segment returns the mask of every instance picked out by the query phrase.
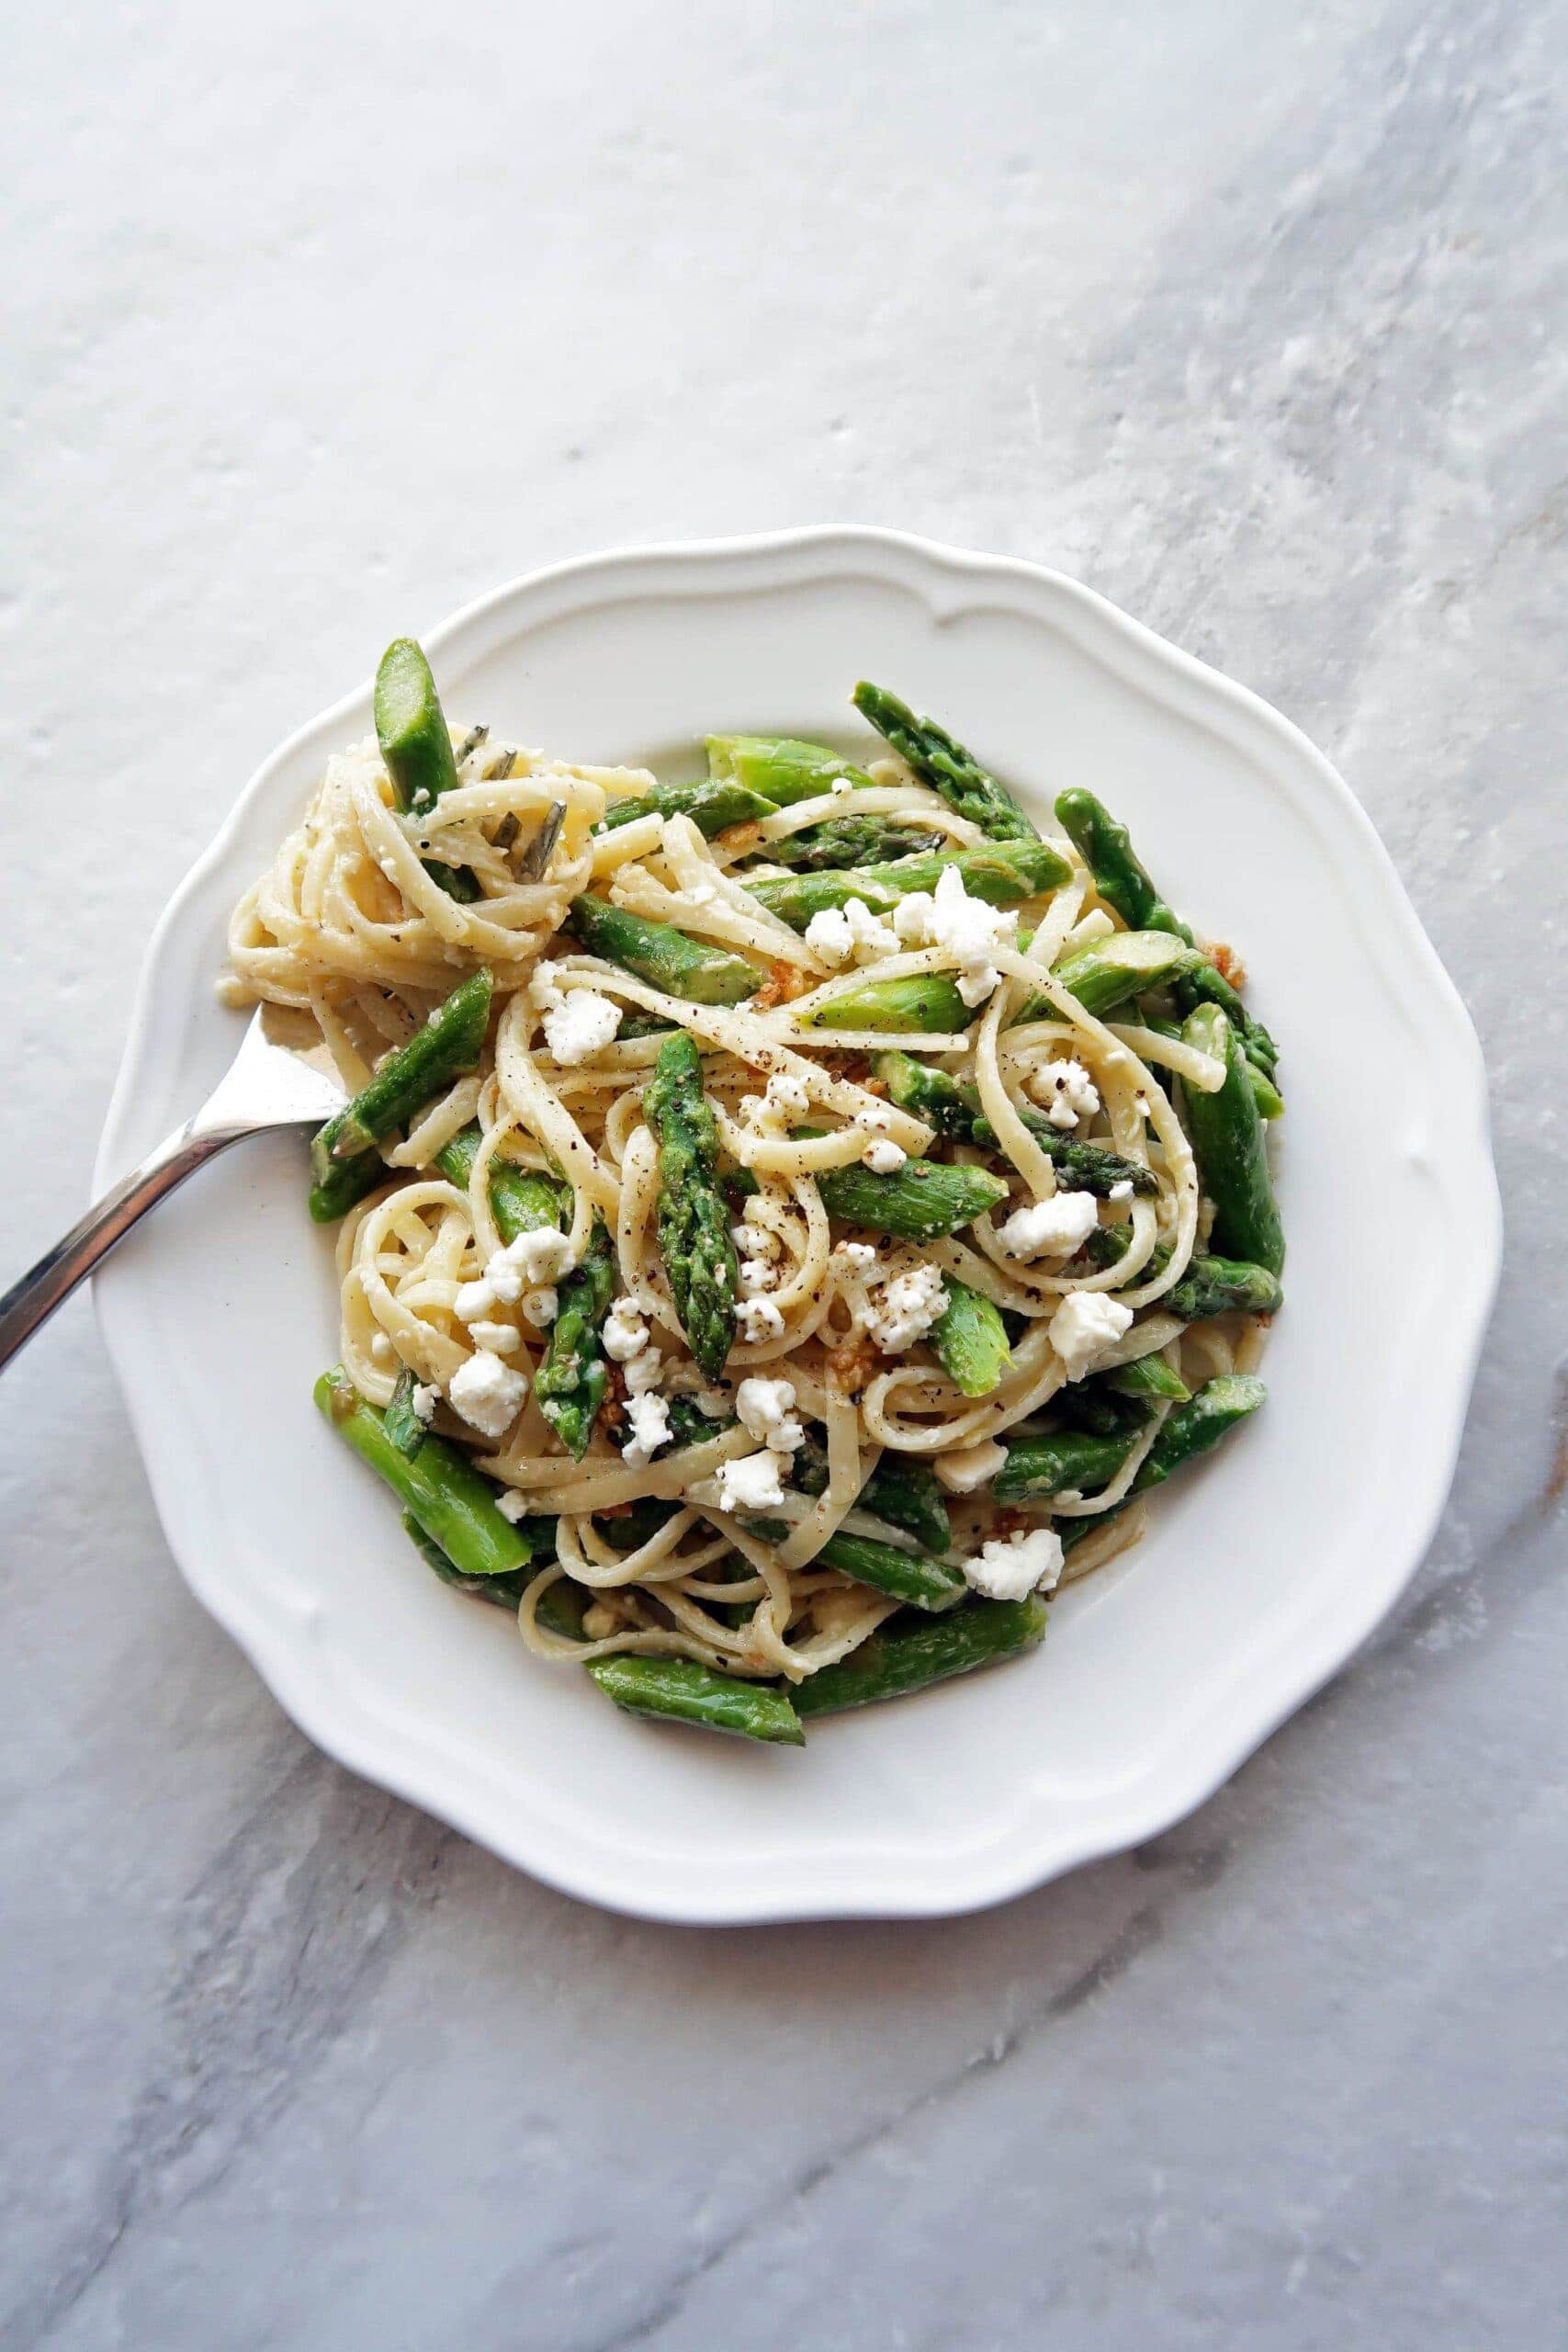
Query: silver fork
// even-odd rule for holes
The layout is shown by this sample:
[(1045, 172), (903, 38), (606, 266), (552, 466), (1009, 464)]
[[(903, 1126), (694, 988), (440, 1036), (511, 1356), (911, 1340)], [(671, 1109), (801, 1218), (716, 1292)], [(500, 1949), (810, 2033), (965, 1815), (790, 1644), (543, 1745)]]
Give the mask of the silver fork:
[(197, 1114), (86, 1213), (80, 1222), (0, 1298), (0, 1368), (150, 1208), (220, 1152), (250, 1136), (289, 1125), (316, 1127), (344, 1105), (345, 1091), (312, 1023), (278, 1008), (264, 1006), (254, 1014), (229, 1071)]

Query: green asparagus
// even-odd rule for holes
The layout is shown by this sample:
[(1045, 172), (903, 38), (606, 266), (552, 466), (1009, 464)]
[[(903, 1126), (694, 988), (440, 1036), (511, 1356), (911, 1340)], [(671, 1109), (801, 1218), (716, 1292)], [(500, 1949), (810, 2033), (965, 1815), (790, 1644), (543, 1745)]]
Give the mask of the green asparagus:
[[(1052, 978), (1089, 1012), (1100, 1019), (1144, 991), (1165, 984), (1200, 958), (1169, 933), (1152, 931), (1116, 933), (1075, 953), (1055, 967)], [(1018, 1021), (1039, 1017), (1033, 1006), (1044, 1007), (1044, 998), (1038, 998), (1015, 1016)]]
[(911, 1159), (895, 1174), (880, 1175), (861, 1164), (824, 1172), (818, 1179), (821, 1200), (829, 1215), (867, 1230), (914, 1239), (929, 1239), (952, 1234), (1006, 1200), (1009, 1188), (1005, 1180), (979, 1168)]
[(746, 888), (770, 912), (796, 931), (804, 932), (816, 914), (843, 907), (853, 898), (861, 900), (874, 913), (886, 913), (909, 895), (933, 892), (944, 870), (957, 870), (968, 896), (1000, 907), (1055, 889), (1067, 878), (1070, 868), (1046, 842), (1020, 839), (964, 852), (933, 852), (847, 872), (807, 872), (749, 883)]
[(613, 803), (596, 831), (611, 831), (649, 815), (688, 815), (706, 840), (735, 824), (760, 820), (776, 812), (773, 802), (735, 782), (717, 782), (705, 778), (694, 782), (656, 785), (648, 794)]
[(383, 1418), (384, 1431), (388, 1440), (399, 1453), (411, 1459), (421, 1450), (429, 1432), (415, 1408), (415, 1391), (418, 1385), (414, 1373), (405, 1365), (400, 1372)]
[(661, 1046), (653, 1078), (644, 1094), (644, 1110), (660, 1146), (659, 1239), (678, 1314), (694, 1359), (709, 1380), (720, 1377), (735, 1336), (739, 1271), (727, 1207), (717, 1176), (718, 1131), (703, 1090), (701, 1058), (694, 1040), (685, 1032), (676, 1032)]
[[(1282, 1306), (1282, 1286), (1275, 1274), (1264, 1266), (1200, 1253), (1190, 1261), (1186, 1273), (1157, 1303), (1159, 1308), (1191, 1323), (1231, 1311), (1271, 1316)], [(1120, 1261), (1131, 1240), (1131, 1225), (1100, 1226), (1089, 1234), (1080, 1253), (1091, 1265), (1102, 1269)], [(1156, 1243), (1141, 1279), (1155, 1279), (1168, 1268), (1172, 1253), (1168, 1244)]]
[(857, 1581), (928, 1612), (949, 1610), (964, 1596), (966, 1586), (962, 1570), (941, 1560), (839, 1529), (827, 1541), (815, 1557), (814, 1566), (833, 1568)]
[(1250, 1374), (1218, 1374), (1202, 1385), (1186, 1404), (1176, 1406), (1162, 1424), (1148, 1454), (1132, 1482), (1131, 1494), (1140, 1494), (1168, 1478), (1175, 1471), (1211, 1450), (1235, 1427), (1263, 1405), (1267, 1393), (1263, 1381)]
[(1189, 946), (1195, 944), (1192, 934), (1160, 895), (1134, 851), (1126, 827), (1116, 822), (1095, 796), (1084, 789), (1070, 789), (1058, 796), (1055, 805), (1056, 817), (1089, 867), (1097, 892), (1132, 931), (1155, 931), (1175, 934)]
[[(884, 1457), (867, 1475), (857, 1499), (857, 1508), (913, 1537), (929, 1552), (944, 1553), (952, 1543), (952, 1530), (943, 1493), (930, 1464), (909, 1456)], [(808, 1424), (803, 1444), (794, 1455), (793, 1485), (801, 1492), (813, 1498), (825, 1492), (830, 1478), (826, 1447)]]
[[(875, 1057), (875, 1072), (895, 1104), (925, 1121), (953, 1140), (999, 1148), (997, 1131), (982, 1111), (978, 1090), (898, 1050), (890, 1048)], [(1043, 1113), (1014, 1103), (1023, 1125), (1051, 1159), (1063, 1187), (1108, 1197), (1117, 1185), (1127, 1184), (1138, 1195), (1157, 1193), (1158, 1181), (1149, 1168), (1098, 1146), (1081, 1143), (1054, 1125)]]
[(325, 1419), (387, 1483), (460, 1575), (479, 1577), (509, 1573), (526, 1565), (532, 1555), (529, 1536), (504, 1518), (496, 1505), (496, 1488), (457, 1451), (432, 1434), (412, 1458), (400, 1452), (386, 1434), (382, 1414), (358, 1394), (341, 1364), (321, 1376), (314, 1388), (314, 1401)]
[(609, 1382), (602, 1343), (603, 1325), (616, 1287), (616, 1263), (614, 1247), (603, 1216), (595, 1213), (585, 1251), (578, 1266), (561, 1279), (558, 1286), (558, 1313), (533, 1386), (544, 1417), (574, 1459), (581, 1460), (587, 1449)]
[(931, 845), (931, 828), (878, 817), (849, 815), (819, 821), (777, 840), (761, 843), (758, 854), (771, 862), (797, 870), (828, 871), (886, 863), (922, 853)]
[[(1098, 893), (1134, 931), (1168, 933), (1193, 947), (1195, 935), (1162, 898), (1134, 851), (1126, 827), (1113, 820), (1101, 803), (1089, 792), (1073, 788), (1057, 797), (1055, 813), (1088, 865)], [(1249, 1014), (1237, 993), (1207, 956), (1200, 958), (1173, 976), (1184, 1012), (1204, 1001), (1221, 1005), (1242, 1036), (1248, 1057), (1267, 1078), (1272, 1076), (1278, 1053), (1268, 1032)], [(1265, 1117), (1280, 1114), (1264, 1109)]]
[[(483, 968), (461, 983), (407, 1044), (385, 1057), (364, 1090), (317, 1133), (311, 1147), (313, 1186), (310, 1198), (310, 1214), (317, 1222), (331, 1222), (352, 1204), (342, 1199), (345, 1182), (358, 1182), (357, 1198), (381, 1180), (384, 1167), (376, 1146), (434, 1099), (455, 1078), (479, 1066), (490, 1015), (494, 978)], [(355, 1170), (353, 1180), (341, 1178), (344, 1168)]]
[(998, 1503), (1011, 1505), (1038, 1500), (1068, 1491), (1080, 1495), (1096, 1493), (1113, 1478), (1130, 1450), (1135, 1432), (1128, 1431), (1101, 1435), (1066, 1429), (1047, 1436), (1020, 1439), (1007, 1448), (1007, 1461), (996, 1476), (992, 1490)]
[(974, 1397), (988, 1396), (996, 1388), (1011, 1363), (1010, 1347), (999, 1310), (990, 1299), (949, 1274), (944, 1279), (948, 1303), (930, 1331), (930, 1344), (944, 1372), (964, 1396)]
[[(374, 691), (374, 715), (380, 751), (400, 809), (422, 815), (459, 781), (450, 734), (427, 661), (416, 640), (400, 639), (387, 648), (378, 668)], [(453, 898), (470, 904), (481, 895), (472, 873), (433, 860), (423, 860), (427, 873)]]
[(706, 747), (711, 777), (718, 781), (738, 783), (779, 808), (830, 794), (836, 782), (844, 781), (855, 788), (871, 787), (873, 780), (865, 772), (826, 746), (791, 739), (737, 735), (709, 736)]
[(807, 1719), (908, 1693), (1035, 1647), (1045, 1633), (1047, 1611), (1042, 1600), (1033, 1596), (1021, 1602), (976, 1600), (935, 1619), (895, 1619), (841, 1660), (809, 1677), (793, 1695), (796, 1714)]
[(1037, 831), (1010, 792), (933, 720), (919, 718), (893, 694), (863, 681), (855, 687), (853, 700), (858, 710), (927, 785), (931, 786), (961, 815), (975, 822), (993, 840), (1035, 838)]
[(1131, 1400), (1187, 1402), (1192, 1393), (1157, 1351), (1095, 1376), (1094, 1381), (1079, 1384), (1084, 1386), (1102, 1386), (1119, 1396)]
[(1277, 1276), (1284, 1261), (1285, 1245), (1269, 1170), (1264, 1127), (1247, 1074), (1247, 1057), (1240, 1039), (1223, 1010), (1201, 1004), (1188, 1016), (1183, 1034), (1187, 1044), (1222, 1062), (1227, 1072), (1224, 1086), (1215, 1094), (1183, 1089), (1185, 1117), (1204, 1192), (1215, 1205), (1211, 1238), (1217, 1251), (1262, 1266)]
[(533, 1572), (532, 1567), (490, 1576), (475, 1577), (460, 1576), (442, 1548), (425, 1532), (411, 1510), (401, 1513), (401, 1525), (422, 1556), (440, 1579), (453, 1589), (516, 1611)]
[[(488, 1187), (491, 1213), (503, 1243), (510, 1243), (525, 1231), (563, 1227), (568, 1201), (563, 1201), (564, 1188), (551, 1179), (523, 1169), (498, 1156), (491, 1160)], [(466, 1192), (483, 1133), (476, 1122), (462, 1130), (435, 1154), (434, 1164), (447, 1182)]]
[(573, 899), (568, 916), (569, 927), (587, 950), (620, 966), (671, 995), (702, 1004), (732, 1005), (755, 993), (762, 975), (745, 960), (716, 945), (686, 936), (673, 925), (649, 921), (591, 895)]
[(954, 978), (948, 972), (931, 972), (880, 980), (870, 978), (850, 986), (800, 1018), (806, 1026), (851, 1031), (953, 1034), (964, 1029), (978, 1017), (976, 1010), (965, 1005)]
[(773, 1744), (804, 1745), (804, 1734), (789, 1697), (780, 1689), (730, 1678), (689, 1659), (616, 1654), (590, 1661), (585, 1671), (620, 1710), (638, 1716), (673, 1720)]

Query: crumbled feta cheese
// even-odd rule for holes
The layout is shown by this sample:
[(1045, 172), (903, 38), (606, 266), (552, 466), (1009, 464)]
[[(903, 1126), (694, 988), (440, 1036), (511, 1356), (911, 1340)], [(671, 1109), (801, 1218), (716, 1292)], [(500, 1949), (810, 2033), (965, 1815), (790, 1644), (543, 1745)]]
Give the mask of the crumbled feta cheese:
[(751, 1343), (780, 1336), (785, 1328), (783, 1311), (773, 1300), (762, 1296), (752, 1296), (738, 1300), (736, 1311), (743, 1340)]
[(908, 1155), (900, 1146), (889, 1138), (880, 1137), (868, 1144), (862, 1155), (863, 1164), (874, 1172), (884, 1175), (895, 1174), (907, 1164)]
[(936, 1456), (932, 1464), (939, 1483), (950, 1492), (961, 1495), (971, 1493), (991, 1482), (1007, 1459), (1006, 1448), (991, 1440), (979, 1442)]
[(469, 1321), (468, 1335), (477, 1348), (502, 1355), (514, 1351), (520, 1344), (520, 1335), (513, 1327), (503, 1322), (486, 1319)]
[(1131, 1180), (1120, 1180), (1111, 1186), (1108, 1197), (1111, 1202), (1120, 1202), (1127, 1200), (1133, 1196), (1134, 1187)]
[(1060, 1192), (1047, 1200), (1031, 1204), (1013, 1212), (997, 1230), (997, 1238), (1009, 1255), (1029, 1260), (1043, 1255), (1063, 1255), (1079, 1248), (1099, 1219), (1095, 1196), (1078, 1192)]
[(852, 960), (863, 965), (897, 952), (899, 943), (897, 932), (874, 914), (864, 899), (852, 896), (841, 909), (825, 909), (811, 919), (805, 934), (807, 945), (836, 968)]
[(564, 1001), (564, 995), (557, 967), (552, 961), (536, 966), (528, 984), (528, 993), (531, 1003), (539, 1011), (547, 1012), (559, 1007)]
[(603, 1326), (602, 1341), (605, 1353), (615, 1362), (626, 1363), (649, 1344), (649, 1327), (634, 1299), (624, 1295), (614, 1302)]
[(717, 1472), (718, 1500), (721, 1509), (731, 1513), (738, 1509), (753, 1510), (783, 1502), (782, 1470), (787, 1466), (788, 1457), (765, 1447), (758, 1452), (723, 1463)]
[(388, 1335), (383, 1331), (378, 1330), (373, 1336), (370, 1345), (370, 1352), (373, 1361), (379, 1365), (389, 1364), (394, 1360), (395, 1351)]
[(767, 1079), (762, 1100), (765, 1111), (796, 1116), (804, 1115), (809, 1108), (810, 1101), (809, 1090), (802, 1080), (787, 1072), (775, 1072)]
[(771, 1228), (746, 1220), (732, 1228), (732, 1238), (738, 1251), (744, 1255), (770, 1258), (778, 1254), (782, 1246), (778, 1237)]
[(998, 946), (1011, 944), (1016, 934), (1017, 913), (998, 909), (966, 893), (961, 870), (953, 864), (942, 872), (934, 895), (917, 891), (901, 900), (894, 911), (894, 925), (898, 940), (906, 945), (938, 947), (959, 966), (958, 990), (965, 1005), (973, 1009), (984, 1001), (998, 986), (1000, 976), (991, 958)]
[(805, 1442), (804, 1426), (793, 1411), (796, 1391), (789, 1379), (751, 1376), (741, 1381), (735, 1402), (739, 1416), (747, 1431), (761, 1443), (777, 1452), (793, 1453)]
[(463, 1283), (457, 1292), (453, 1310), (458, 1320), (468, 1324), (490, 1315), (498, 1302), (497, 1291), (487, 1276)]
[(559, 1312), (559, 1293), (554, 1285), (548, 1285), (532, 1292), (522, 1303), (520, 1310), (525, 1320), (536, 1329), (545, 1329), (554, 1323)]
[(423, 1424), (430, 1425), (442, 1393), (435, 1384), (416, 1384), (412, 1391), (412, 1405), (416, 1418)]
[(528, 1383), (525, 1374), (504, 1364), (497, 1355), (482, 1350), (468, 1358), (457, 1370), (448, 1386), (449, 1401), (461, 1417), (486, 1436), (500, 1441), (520, 1410), (527, 1394)]
[(846, 1240), (837, 1243), (835, 1253), (844, 1259), (850, 1265), (863, 1269), (876, 1263), (877, 1252), (874, 1244)]
[(656, 1346), (650, 1344), (633, 1356), (625, 1365), (625, 1374), (628, 1394), (634, 1397), (649, 1394), (658, 1386), (663, 1371), (663, 1352)]
[(514, 1489), (508, 1489), (496, 1498), (496, 1506), (502, 1517), (513, 1524), (517, 1523), (527, 1514), (528, 1499), (525, 1494)]
[(971, 1588), (990, 1599), (1021, 1601), (1035, 1589), (1054, 1590), (1063, 1566), (1063, 1547), (1058, 1534), (1046, 1525), (987, 1542), (977, 1555), (964, 1564), (964, 1576)]
[(752, 1296), (775, 1287), (776, 1279), (775, 1269), (769, 1260), (757, 1257), (748, 1257), (739, 1261), (739, 1276), (743, 1293)]
[(514, 1306), (521, 1297), (525, 1287), (533, 1288), (555, 1283), (574, 1262), (569, 1237), (553, 1227), (544, 1227), (519, 1234), (512, 1243), (491, 1256), (486, 1266), (484, 1279), (497, 1299)]
[(1132, 1308), (1105, 1293), (1077, 1292), (1066, 1295), (1053, 1316), (1047, 1331), (1053, 1348), (1063, 1363), (1068, 1381), (1077, 1381), (1093, 1367), (1104, 1350), (1122, 1338), (1134, 1320)]
[(659, 1447), (669, 1441), (671, 1435), (668, 1404), (664, 1398), (651, 1392), (629, 1396), (625, 1410), (633, 1435), (622, 1449), (622, 1459), (630, 1466), (638, 1467), (646, 1465)]
[(1066, 1130), (1076, 1126), (1079, 1119), (1092, 1114), (1100, 1108), (1100, 1095), (1089, 1070), (1075, 1058), (1045, 1062), (1034, 1071), (1028, 1081), (1028, 1091), (1045, 1110), (1052, 1125)]
[(592, 989), (580, 988), (566, 995), (563, 1001), (545, 1013), (544, 1027), (550, 1052), (558, 1065), (569, 1066), (579, 1064), (603, 1050), (615, 1037), (622, 1017), (622, 1008)]
[(927, 1262), (892, 1278), (883, 1290), (870, 1328), (875, 1345), (884, 1353), (902, 1352), (925, 1335), (950, 1303), (940, 1269)]

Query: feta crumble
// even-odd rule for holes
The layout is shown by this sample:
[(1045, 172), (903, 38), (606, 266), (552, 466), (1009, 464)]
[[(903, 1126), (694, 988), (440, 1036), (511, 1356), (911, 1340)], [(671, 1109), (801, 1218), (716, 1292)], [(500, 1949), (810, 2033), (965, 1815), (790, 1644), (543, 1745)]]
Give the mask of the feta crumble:
[(558, 1065), (575, 1066), (602, 1051), (616, 1035), (622, 1017), (622, 1008), (591, 989), (577, 989), (565, 995), (560, 1002), (545, 1012), (544, 1027), (550, 1052)]
[(370, 1348), (371, 1359), (378, 1365), (386, 1365), (394, 1361), (395, 1351), (389, 1337), (384, 1331), (378, 1330), (372, 1338)]
[(527, 1514), (528, 1503), (526, 1495), (516, 1489), (508, 1489), (496, 1498), (496, 1507), (503, 1518), (513, 1524), (516, 1524)]
[(990, 1599), (1017, 1601), (1037, 1589), (1053, 1590), (1059, 1578), (1063, 1563), (1063, 1547), (1058, 1534), (1046, 1525), (987, 1542), (977, 1555), (964, 1564), (964, 1577), (973, 1589)]
[(482, 1350), (469, 1357), (458, 1369), (448, 1385), (448, 1398), (455, 1410), (481, 1434), (497, 1441), (502, 1437), (520, 1410), (528, 1392), (527, 1376), (505, 1364), (497, 1355)]
[(836, 1244), (835, 1254), (841, 1257), (852, 1266), (863, 1269), (874, 1265), (878, 1257), (874, 1245), (845, 1239)]
[(482, 1279), (497, 1300), (515, 1306), (525, 1289), (552, 1284), (574, 1264), (570, 1238), (554, 1227), (545, 1227), (519, 1234), (513, 1241), (490, 1258)]
[(1051, 1124), (1064, 1130), (1074, 1128), (1081, 1118), (1091, 1115), (1100, 1109), (1100, 1098), (1089, 1071), (1075, 1058), (1050, 1061), (1038, 1067), (1028, 1080), (1028, 1091), (1045, 1111)]
[(961, 870), (954, 865), (944, 867), (934, 893), (914, 892), (898, 902), (892, 919), (898, 941), (905, 946), (939, 948), (957, 963), (959, 993), (967, 1008), (976, 1009), (994, 991), (1001, 977), (992, 959), (997, 948), (1013, 944), (1017, 927), (1017, 912), (1001, 910), (966, 893)]
[(1122, 1179), (1112, 1184), (1107, 1197), (1113, 1202), (1121, 1202), (1132, 1198), (1134, 1192), (1134, 1186), (1131, 1180)]
[(503, 1322), (479, 1318), (468, 1323), (468, 1334), (476, 1348), (500, 1355), (514, 1351), (520, 1344), (520, 1335), (513, 1327)]
[(521, 1312), (525, 1320), (536, 1329), (545, 1329), (554, 1323), (559, 1312), (559, 1295), (556, 1286), (550, 1285), (535, 1290), (522, 1302)]
[(662, 1396), (649, 1391), (629, 1396), (625, 1409), (632, 1435), (622, 1450), (622, 1460), (631, 1467), (646, 1466), (660, 1446), (669, 1442), (671, 1436), (668, 1404)]
[(650, 1343), (630, 1359), (625, 1366), (625, 1375), (628, 1395), (634, 1397), (645, 1396), (658, 1387), (664, 1367), (662, 1351)]
[(411, 1402), (415, 1417), (427, 1427), (432, 1421), (442, 1393), (435, 1384), (416, 1384), (412, 1391)]
[(935, 1457), (933, 1466), (939, 1483), (949, 1492), (960, 1495), (969, 1494), (990, 1483), (1007, 1460), (1006, 1447), (993, 1441), (984, 1441)]
[(781, 1474), (789, 1458), (765, 1447), (751, 1454), (739, 1457), (720, 1464), (716, 1479), (720, 1509), (731, 1513), (738, 1509), (752, 1510), (777, 1505), (784, 1500)]
[(880, 1137), (868, 1144), (862, 1155), (863, 1164), (874, 1172), (884, 1176), (897, 1173), (907, 1163), (908, 1155), (900, 1146), (889, 1138)]
[(1006, 1253), (1019, 1259), (1031, 1259), (1043, 1255), (1064, 1255), (1078, 1249), (1099, 1221), (1095, 1196), (1078, 1192), (1061, 1192), (1043, 1201), (1032, 1203), (1013, 1212), (997, 1230), (997, 1238)]
[(863, 965), (898, 952), (899, 941), (897, 932), (876, 915), (863, 899), (852, 897), (841, 909), (825, 909), (811, 919), (805, 933), (806, 944), (836, 968), (852, 960)]
[(605, 1353), (615, 1362), (626, 1363), (648, 1345), (649, 1327), (634, 1299), (626, 1295), (614, 1301), (603, 1327), (602, 1340)]
[(870, 1329), (874, 1344), (883, 1353), (902, 1353), (926, 1334), (950, 1303), (939, 1267), (927, 1263), (893, 1277), (881, 1291)]
[(1102, 1352), (1123, 1336), (1134, 1321), (1133, 1308), (1105, 1293), (1077, 1292), (1066, 1295), (1052, 1317), (1047, 1330), (1051, 1345), (1062, 1362), (1069, 1383), (1080, 1378), (1094, 1366)]
[(743, 1340), (750, 1344), (782, 1335), (785, 1328), (783, 1311), (773, 1300), (763, 1296), (751, 1296), (738, 1300), (736, 1311)]
[(796, 1394), (794, 1385), (787, 1379), (753, 1376), (741, 1380), (735, 1404), (740, 1420), (750, 1435), (772, 1451), (794, 1453), (805, 1442), (804, 1426), (793, 1410)]

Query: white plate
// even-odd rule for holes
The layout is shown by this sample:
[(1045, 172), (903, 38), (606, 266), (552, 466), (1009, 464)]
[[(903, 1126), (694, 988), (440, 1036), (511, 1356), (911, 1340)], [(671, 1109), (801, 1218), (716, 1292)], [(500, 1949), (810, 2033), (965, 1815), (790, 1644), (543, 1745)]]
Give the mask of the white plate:
[[(581, 759), (648, 761), (680, 775), (707, 730), (780, 730), (855, 744), (852, 684), (868, 674), (939, 715), (1043, 815), (1064, 785), (1089, 785), (1125, 820), (1161, 885), (1200, 926), (1244, 952), (1256, 1003), (1282, 1044), (1287, 1300), (1265, 1363), (1269, 1404), (1214, 1460), (1156, 1498), (1146, 1542), (1056, 1605), (1044, 1648), (1023, 1661), (897, 1704), (814, 1726), (804, 1753), (639, 1725), (525, 1651), (506, 1616), (451, 1594), (421, 1568), (387, 1496), (318, 1420), (310, 1386), (336, 1351), (331, 1240), (308, 1223), (299, 1144), (275, 1138), (229, 1154), (141, 1229), (98, 1279), (99, 1311), (172, 1548), (194, 1590), (240, 1642), (292, 1717), (328, 1751), (563, 1889), (628, 1912), (691, 1923), (951, 1913), (989, 1903), (1163, 1829), (1201, 1800), (1352, 1652), (1396, 1597), (1429, 1542), (1446, 1494), (1499, 1259), (1500, 1226), (1478, 1041), (1367, 819), (1325, 760), (1276, 712), (1059, 574), (872, 530), (833, 529), (592, 558), (508, 586), (426, 638), (448, 709)], [(298, 813), (332, 749), (369, 729), (367, 686), (295, 736), (261, 768), (154, 935), (96, 1171), (102, 1189), (201, 1101), (235, 1048), (242, 1024), (213, 1001), (228, 910)]]

